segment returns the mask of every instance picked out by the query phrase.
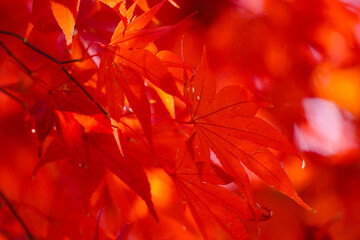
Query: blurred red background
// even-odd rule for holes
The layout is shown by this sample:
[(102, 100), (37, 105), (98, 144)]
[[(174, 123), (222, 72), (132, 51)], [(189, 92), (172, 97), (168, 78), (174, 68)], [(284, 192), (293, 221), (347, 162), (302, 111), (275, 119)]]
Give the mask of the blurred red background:
[[(231, 0), (222, 1), (210, 0), (177, 0), (180, 9), (166, 3), (157, 16), (160, 25), (173, 25), (193, 12), (198, 11), (192, 18), (177, 29), (156, 42), (158, 48), (171, 50), (180, 55), (183, 51), (185, 61), (195, 67), (201, 58), (202, 44), (207, 46), (210, 65), (219, 81), (219, 87), (231, 84), (240, 84), (246, 86), (259, 98), (270, 103), (272, 107), (261, 111), (259, 115), (273, 124), (296, 146), (303, 156), (305, 168), (300, 160), (283, 156), (282, 161), (298, 193), (317, 213), (307, 212), (290, 199), (264, 184), (257, 177), (252, 179), (257, 201), (273, 211), (273, 218), (261, 224), (260, 239), (360, 239), (360, 150), (359, 133), (360, 121), (360, 5), (357, 1), (319, 0)], [(71, 196), (56, 195), (54, 189), (59, 187), (59, 179), (66, 177), (58, 175), (58, 165), (50, 164), (33, 179), (32, 172), (38, 160), (36, 138), (26, 122), (27, 112), (16, 98), (35, 99), (27, 93), (32, 82), (9, 59), (4, 49), (0, 49), (0, 91), (0, 130), (0, 189), (13, 204), (25, 222), (31, 222), (31, 229), (36, 235), (45, 236), (49, 221), (47, 213), (51, 211), (54, 199), (58, 197), (65, 202), (70, 202)], [(0, 29), (10, 30), (23, 35), (30, 17), (31, 1), (13, 1), (7, 0), (0, 3)], [(173, 239), (200, 238), (196, 231), (184, 231), (183, 226), (169, 219), (158, 224), (149, 220), (152, 216), (140, 217), (145, 206), (137, 198), (131, 207), (134, 212), (133, 218), (140, 218), (139, 223), (153, 226), (156, 239), (169, 238)], [(160, 209), (160, 215), (172, 209), (170, 180), (156, 171), (148, 175), (153, 188), (154, 201)], [(22, 238), (23, 230), (2, 199), (0, 205), (0, 239), (7, 239), (11, 236)], [(21, 58), (41, 63), (41, 61), (22, 48), (21, 43), (0, 35), (1, 40)], [(47, 29), (44, 34), (55, 43), (42, 45), (40, 39), (38, 45), (55, 54), (59, 30)], [(258, 231), (252, 223), (245, 226), (251, 239), (258, 238)], [(70, 187), (74, 180), (69, 170), (69, 178), (65, 180), (62, 187)], [(114, 220), (109, 226), (126, 224), (121, 220)], [(66, 209), (76, 209), (77, 202)], [(158, 1), (147, 1), (151, 7)], [(95, 219), (88, 225), (95, 228)], [(106, 22), (105, 16), (98, 17)], [(94, 231), (88, 233), (90, 239)]]

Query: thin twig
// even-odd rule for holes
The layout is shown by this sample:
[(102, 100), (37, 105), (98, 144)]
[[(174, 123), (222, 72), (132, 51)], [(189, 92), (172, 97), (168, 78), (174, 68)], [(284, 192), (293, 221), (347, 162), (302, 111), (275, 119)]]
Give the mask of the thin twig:
[[(34, 83), (39, 85), (41, 87), (47, 91), (49, 91), (49, 89), (44, 85), (46, 85), (45, 82), (41, 82), (40, 79), (35, 78), (33, 73), (35, 72), (28, 67), (18, 58), (0, 41), (0, 45), (4, 48), (9, 55), (14, 61), (10, 61), (17, 67), (26, 74), (27, 74), (29, 78), (31, 78), (34, 82)], [(14, 96), (4, 89), (3, 89), (4, 90), (3, 92), (8, 95), (14, 98), (13, 96)]]
[(74, 60), (62, 61), (61, 60), (61, 64), (67, 64), (76, 62), (80, 62), (84, 60), (82, 59), (72, 59)]
[(27, 42), (27, 40), (19, 35), (11, 32), (0, 30), (0, 34), (2, 34), (12, 36), (21, 40), (23, 43), (24, 44), (36, 52), (37, 52), (45, 57), (58, 64), (61, 64), (61, 61), (60, 61), (46, 53), (37, 48), (31, 44)]
[(8, 206), (10, 210), (21, 225), (24, 229), (25, 230), (27, 235), (29, 239), (34, 239), (33, 235), (30, 232), (28, 228), (24, 222), (18, 214), (10, 202), (6, 197), (0, 189), (0, 196)]
[[(78, 60), (60, 61), (32, 45), (26, 41), (26, 39), (17, 34), (11, 32), (0, 30), (0, 34), (8, 35), (20, 39), (23, 43), (24, 44), (33, 50), (41, 55), (42, 55), (47, 58), (59, 65), (63, 65), (63, 64), (81, 61), (82, 60), (76, 59)], [(71, 81), (75, 83), (86, 96), (104, 113), (107, 118), (109, 118), (109, 114), (92, 96), (71, 74), (66, 70), (64, 66), (62, 66), (62, 71), (69, 77)], [(27, 72), (31, 73), (31, 70), (30, 70), (17, 58), (12, 53), (2, 42), (0, 42), (1, 44), (11, 57), (12, 56)]]
[(2, 41), (0, 41), (0, 44), (5, 50), (8, 54), (10, 56), (25, 70), (28, 75), (32, 75), (32, 71), (22, 62), (12, 53)]
[(4, 89), (0, 87), (0, 91), (9, 96), (9, 97), (13, 99), (17, 102), (21, 104), (24, 108), (28, 108), (28, 107), (27, 103), (22, 100), (13, 94)]
[(20, 40), (27, 46), (33, 50), (46, 57), (52, 61), (58, 64), (66, 64), (75, 62), (79, 62), (83, 60), (82, 59), (78, 59), (63, 61), (61, 61), (44, 52), (26, 41), (28, 40), (24, 38), (17, 34), (10, 32), (2, 30), (0, 30), (0, 34), (2, 34), (12, 36), (17, 38)]
[(71, 81), (75, 83), (88, 98), (104, 113), (107, 118), (109, 118), (109, 113), (99, 104), (85, 88), (64, 68), (66, 67), (62, 67), (62, 71), (69, 77)]

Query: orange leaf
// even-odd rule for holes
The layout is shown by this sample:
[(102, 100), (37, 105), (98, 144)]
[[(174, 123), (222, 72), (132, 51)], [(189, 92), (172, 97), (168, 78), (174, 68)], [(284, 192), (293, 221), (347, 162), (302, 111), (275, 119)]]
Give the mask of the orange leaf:
[(76, 19), (79, 7), (79, 0), (50, 0), (51, 7), (55, 18), (63, 31), (64, 32), (67, 46), (69, 47), (72, 42), (72, 38)]
[(121, 3), (125, 4), (125, 0), (102, 0), (100, 1), (106, 4), (110, 7), (112, 8), (116, 6), (117, 4)]
[[(162, 2), (153, 7), (152, 9), (144, 13), (135, 19), (125, 26), (123, 22), (120, 22), (115, 30), (111, 39), (110, 45), (118, 44), (119, 43), (130, 40), (131, 39), (135, 37), (131, 34), (143, 29), (151, 20), (160, 9), (164, 3), (164, 1), (162, 1)], [(129, 37), (125, 35), (129, 35), (130, 33), (130, 37)], [(128, 19), (129, 21), (132, 19)]]
[[(153, 28), (145, 28), (154, 17), (156, 13), (160, 10), (165, 1), (163, 1), (151, 9), (133, 20), (129, 23), (125, 25), (122, 20), (118, 25), (113, 34), (109, 45), (121, 45), (122, 47), (133, 48), (142, 48), (146, 47), (149, 43), (154, 41), (160, 37), (170, 32), (189, 19), (193, 14), (187, 17), (178, 23), (172, 26), (165, 26)], [(128, 19), (130, 21), (129, 16)]]

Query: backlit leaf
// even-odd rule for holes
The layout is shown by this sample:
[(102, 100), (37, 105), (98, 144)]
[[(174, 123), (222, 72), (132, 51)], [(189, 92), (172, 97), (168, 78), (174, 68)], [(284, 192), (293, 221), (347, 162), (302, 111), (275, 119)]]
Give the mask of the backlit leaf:
[(121, 155), (113, 139), (112, 135), (98, 134), (93, 134), (88, 137), (88, 153), (91, 158), (101, 160), (107, 167), (113, 173), (126, 184), (136, 193), (143, 199), (148, 207), (150, 212), (158, 222), (158, 218), (151, 198), (150, 187), (147, 176), (144, 170), (141, 166), (136, 159), (130, 158)]
[(216, 90), (214, 79), (209, 76), (209, 70), (206, 61), (206, 55), (205, 53), (193, 80), (187, 82), (184, 88), (184, 93), (190, 104), (189, 109), (191, 113), (192, 122), (198, 135), (198, 142), (200, 146), (198, 154), (203, 161), (208, 161), (207, 155), (209, 150), (213, 151), (225, 170), (235, 178), (236, 182), (245, 198), (252, 202), (251, 186), (246, 173), (242, 165), (243, 164), (266, 182), (287, 195), (292, 198), (302, 206), (308, 209), (312, 209), (300, 199), (295, 191), (290, 180), (278, 160), (271, 151), (266, 148), (270, 148), (291, 154), (297, 155), (296, 151), (288, 141), (274, 128), (271, 125), (255, 116), (255, 114), (262, 103), (258, 102), (251, 94), (241, 87), (231, 86), (221, 89), (215, 96)]
[(200, 162), (196, 165), (186, 152), (179, 151), (177, 157), (177, 167), (171, 175), (177, 187), (179, 193), (183, 198), (183, 203), (189, 207), (196, 222), (202, 234), (205, 239), (217, 239), (215, 227), (215, 223), (219, 226), (233, 239), (246, 239), (247, 237), (240, 219), (255, 220), (264, 220), (270, 217), (269, 212), (262, 212), (258, 209), (251, 207), (246, 200), (227, 189), (208, 182), (201, 182), (201, 176), (203, 176), (203, 180), (209, 179), (210, 181), (222, 178), (231, 180), (231, 176), (225, 177), (227, 174), (219, 168), (216, 169), (216, 175), (213, 167), (207, 166)]
[(116, 119), (114, 120), (119, 121), (123, 111), (124, 105), (124, 93), (122, 87), (121, 87), (118, 79), (115, 75), (114, 65), (113, 60), (113, 54), (105, 51), (102, 57), (99, 69), (99, 78), (97, 84), (97, 88), (100, 89), (105, 85), (105, 94), (107, 102), (108, 108), (109, 113), (111, 118)]
[(68, 46), (72, 43), (72, 39), (75, 23), (77, 16), (80, 1), (78, 0), (50, 0), (50, 3), (54, 16), (65, 35), (66, 43)]

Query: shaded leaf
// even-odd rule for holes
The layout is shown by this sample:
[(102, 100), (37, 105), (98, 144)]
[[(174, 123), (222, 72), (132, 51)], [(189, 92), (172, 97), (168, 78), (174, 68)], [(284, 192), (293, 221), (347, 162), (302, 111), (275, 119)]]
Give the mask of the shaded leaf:
[(100, 89), (105, 85), (105, 95), (107, 102), (108, 111), (111, 117), (117, 121), (119, 121), (123, 111), (124, 105), (124, 93), (122, 87), (121, 87), (118, 79), (115, 75), (114, 65), (113, 60), (113, 55), (111, 52), (105, 51), (102, 56), (98, 74), (99, 78), (98, 77), (97, 88)]
[(149, 142), (150, 146), (152, 146), (152, 134), (151, 119), (150, 104), (146, 94), (144, 82), (140, 75), (135, 71), (126, 67), (124, 67), (118, 64), (114, 64), (117, 78), (116, 78), (121, 86), (132, 110), (135, 114), (139, 121), (143, 129), (144, 134)]
[(93, 240), (97, 240), (101, 239), (99, 237), (99, 231), (100, 219), (104, 210), (105, 209), (101, 209), (99, 214), (98, 215), (96, 226), (94, 235)]
[(201, 181), (204, 182), (220, 185), (225, 185), (234, 182), (234, 178), (229, 175), (223, 170), (218, 166), (214, 164), (206, 162), (201, 162), (199, 161), (195, 163)]
[(119, 234), (118, 236), (117, 234), (116, 240), (125, 240), (129, 232), (129, 225), (131, 224), (127, 223), (126, 223), (122, 230)]
[[(36, 102), (32, 108), (30, 113), (36, 115), (35, 120), (35, 127), (38, 139), (39, 142), (42, 143), (53, 128), (55, 119), (55, 115), (53, 109), (53, 99), (51, 96), (47, 95), (40, 99)], [(41, 154), (41, 152), (38, 153)]]
[(112, 135), (98, 134), (93, 134), (88, 136), (88, 151), (89, 157), (103, 161), (107, 168), (126, 184), (137, 194), (144, 200), (154, 218), (158, 221), (158, 219), (153, 203), (151, 199), (150, 186), (147, 176), (144, 170), (141, 166), (136, 159), (121, 155), (115, 143), (112, 139)]
[[(228, 235), (234, 239), (246, 239), (247, 237), (240, 219), (255, 220), (265, 220), (270, 217), (269, 213), (264, 213), (258, 209), (251, 207), (246, 200), (227, 189), (211, 183), (205, 183), (201, 181), (201, 176), (207, 179), (216, 181), (221, 178), (227, 175), (223, 170), (217, 167), (217, 173), (213, 175), (215, 172), (211, 165), (206, 166), (201, 162), (196, 165), (189, 156), (188, 153), (180, 151), (177, 156), (177, 167), (171, 174), (180, 194), (184, 199), (183, 203), (189, 207), (202, 235), (206, 239), (217, 239), (214, 223), (218, 224)], [(199, 175), (199, 166), (201, 167), (202, 175)], [(232, 177), (228, 176), (227, 182)]]
[(64, 141), (66, 146), (67, 146), (76, 161), (80, 163), (86, 159), (86, 153), (83, 138), (83, 132), (80, 125), (76, 120), (72, 114), (72, 113), (57, 111), (59, 110), (55, 110), (56, 118), (56, 122), (57, 130)]
[(46, 11), (49, 6), (50, 0), (33, 0), (32, 6), (31, 19), (27, 27), (26, 32), (24, 37), (27, 39), (29, 36), (34, 26), (36, 25), (40, 18), (41, 14), (45, 11)]
[(41, 156), (40, 160), (35, 167), (32, 175), (35, 176), (41, 167), (48, 163), (57, 161), (65, 159), (69, 159), (71, 155), (70, 154), (63, 141), (59, 138), (55, 138), (44, 150)]
[[(92, 115), (100, 112), (94, 103), (90, 101), (88, 97), (73, 83), (64, 75), (60, 68), (56, 66), (54, 67), (50, 66), (44, 70), (37, 72), (32, 77), (39, 82), (43, 79), (50, 79), (45, 88), (47, 90), (43, 96), (39, 97), (31, 109), (30, 114), (35, 117), (35, 128), (39, 143), (39, 155), (42, 151), (42, 144), (55, 125), (56, 115), (55, 110), (84, 114)], [(82, 71), (83, 76), (79, 77), (79, 83), (87, 82), (94, 72), (92, 71)], [(92, 87), (82, 86), (89, 92), (93, 94), (95, 90)]]

